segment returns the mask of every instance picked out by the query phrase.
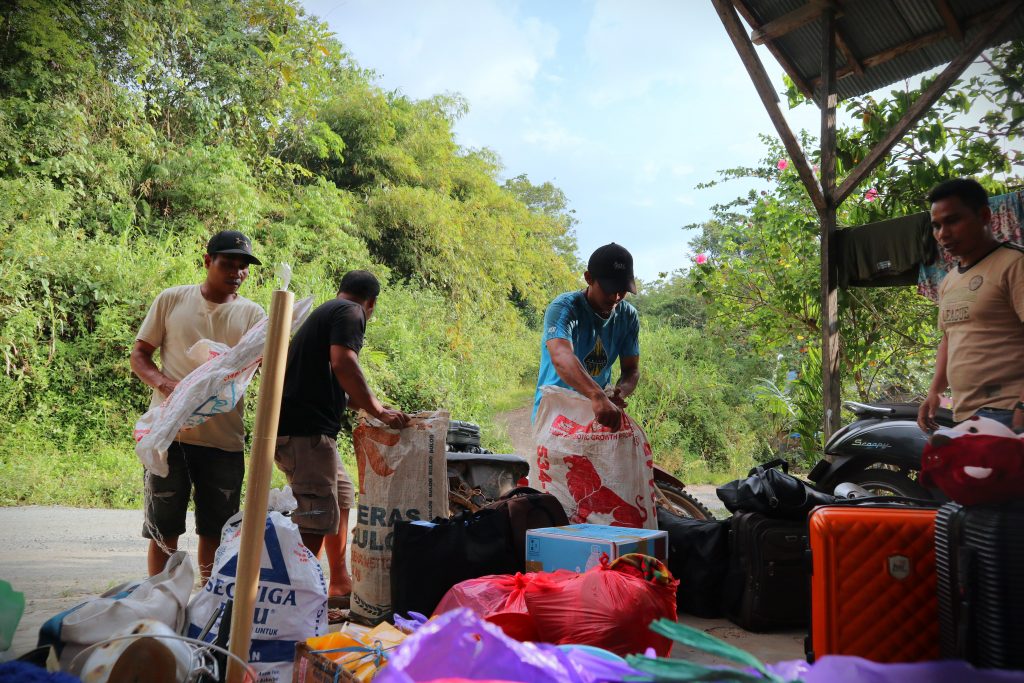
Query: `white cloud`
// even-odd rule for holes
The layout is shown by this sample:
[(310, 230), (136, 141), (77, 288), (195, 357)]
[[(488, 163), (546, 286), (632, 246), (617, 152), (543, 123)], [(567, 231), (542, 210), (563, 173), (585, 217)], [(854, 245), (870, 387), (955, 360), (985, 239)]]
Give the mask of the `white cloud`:
[(691, 206), (695, 205), (695, 201), (692, 195), (686, 194), (678, 195), (674, 196), (674, 201), (679, 204), (685, 206)]
[(709, 33), (708, 28), (724, 33), (710, 4), (675, 0), (636, 0), (626, 3), (619, 0), (597, 0), (585, 38), (586, 55), (594, 70), (594, 87), (590, 93), (590, 101), (597, 106), (630, 101), (661, 88), (672, 88), (699, 81), (701, 75), (714, 69), (721, 51), (721, 35)]
[(535, 145), (551, 152), (567, 151), (579, 148), (586, 144), (586, 140), (582, 137), (574, 134), (558, 123), (549, 120), (543, 122), (535, 127), (525, 131), (522, 136), (523, 141), (531, 145)]
[(552, 25), (533, 17), (518, 17), (514, 5), (496, 0), (454, 0), (383, 2), (372, 0), (346, 0), (340, 4), (326, 0), (306, 0), (305, 5), (310, 13), (327, 18), (333, 30), (359, 60), (361, 55), (373, 54), (373, 62), (363, 64), (379, 73), (387, 84), (399, 84), (403, 92), (415, 98), (424, 98), (437, 93), (454, 91), (465, 95), (474, 111), (499, 109), (523, 105), (531, 100), (534, 86), (544, 64), (555, 56), (559, 35)]

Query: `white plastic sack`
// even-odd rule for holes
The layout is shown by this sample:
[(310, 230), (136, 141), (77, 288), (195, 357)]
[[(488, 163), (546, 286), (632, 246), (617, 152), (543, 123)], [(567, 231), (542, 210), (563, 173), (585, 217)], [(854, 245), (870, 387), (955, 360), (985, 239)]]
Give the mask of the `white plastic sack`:
[[(327, 589), (320, 563), (303, 543), (298, 527), (288, 518), (272, 510), (267, 516), (259, 580), (253, 617), (249, 662), (257, 673), (259, 683), (286, 683), (292, 680), (296, 642), (327, 633)], [(234, 598), (241, 530), (242, 513), (238, 513), (225, 523), (210, 579), (188, 605), (188, 636), (195, 638), (226, 600)], [(219, 618), (206, 638), (207, 642), (214, 641), (221, 625)]]
[[(179, 382), (176, 388), (164, 402), (146, 412), (135, 424), (136, 454), (146, 469), (163, 478), (168, 474), (167, 451), (179, 431), (197, 426), (215, 415), (231, 411), (243, 396), (246, 388), (260, 365), (266, 336), (268, 318), (264, 319), (250, 329), (233, 348), (207, 340), (201, 340), (189, 349), (190, 356), (208, 359)], [(308, 297), (295, 303), (293, 310), (292, 333), (296, 330), (312, 307), (313, 297)]]
[[(61, 670), (68, 671), (75, 657), (87, 647), (113, 637), (140, 619), (151, 619), (161, 622), (180, 634), (186, 621), (186, 606), (194, 584), (194, 570), (187, 553), (179, 550), (170, 555), (163, 572), (143, 580), (126, 583), (111, 589), (100, 596), (53, 617), (41, 626), (39, 644), (53, 644), (59, 653)], [(76, 661), (76, 670), (84, 664), (86, 656)]]
[(535, 422), (534, 437), (537, 446), (531, 461), (531, 482), (537, 482), (540, 489), (555, 496), (563, 506), (571, 523), (589, 523), (625, 527), (657, 529), (652, 451), (643, 430), (625, 414), (619, 431), (613, 432), (603, 426), (595, 427), (591, 402), (579, 393), (558, 386), (544, 386)]
[(406, 429), (395, 430), (361, 412), (353, 437), (359, 475), (359, 498), (357, 523), (353, 531), (351, 554), (353, 585), (351, 608), (353, 615), (369, 623), (378, 623), (391, 615), (391, 591), (390, 582), (393, 530), (397, 521), (431, 520), (437, 516), (448, 516), (448, 485), (445, 446), (449, 417), (446, 411), (414, 413)]

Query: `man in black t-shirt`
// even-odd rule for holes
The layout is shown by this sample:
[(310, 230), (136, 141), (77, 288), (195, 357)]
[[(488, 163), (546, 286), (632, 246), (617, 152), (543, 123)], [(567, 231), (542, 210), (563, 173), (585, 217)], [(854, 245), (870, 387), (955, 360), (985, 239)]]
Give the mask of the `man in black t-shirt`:
[(344, 607), (351, 592), (351, 581), (345, 558), (349, 511), (355, 504), (354, 487), (338, 456), (336, 440), (346, 406), (364, 410), (391, 428), (404, 428), (408, 422), (407, 414), (383, 406), (368, 386), (358, 361), (358, 355), (363, 345), (366, 322), (372, 315), (381, 286), (375, 276), (366, 271), (352, 271), (343, 276), (337, 297), (316, 308), (295, 334), (289, 348), (275, 456), (275, 462), (286, 475), (299, 505), (293, 518), (299, 527), (305, 545), (316, 554), (326, 545), (330, 569), (329, 602), (331, 607)]

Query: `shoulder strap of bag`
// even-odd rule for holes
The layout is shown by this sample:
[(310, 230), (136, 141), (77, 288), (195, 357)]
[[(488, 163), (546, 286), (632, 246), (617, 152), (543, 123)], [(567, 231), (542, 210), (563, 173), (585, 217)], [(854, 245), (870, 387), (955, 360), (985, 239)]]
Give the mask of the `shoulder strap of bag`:
[(781, 458), (776, 458), (774, 460), (764, 463), (753, 468), (748, 472), (748, 476), (754, 476), (755, 474), (759, 474), (769, 469), (776, 468), (776, 467), (780, 468), (783, 472), (788, 474), (789, 466), (789, 462)]
[(500, 497), (498, 500), (508, 500), (520, 496), (542, 494), (542, 492), (531, 487), (521, 486), (512, 489)]

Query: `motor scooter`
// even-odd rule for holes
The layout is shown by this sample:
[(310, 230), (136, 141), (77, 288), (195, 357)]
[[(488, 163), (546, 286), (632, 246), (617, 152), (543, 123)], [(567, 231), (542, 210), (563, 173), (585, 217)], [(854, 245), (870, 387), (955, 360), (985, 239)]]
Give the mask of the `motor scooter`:
[[(517, 487), (528, 486), (529, 463), (525, 458), (512, 454), (495, 454), (481, 447), (479, 426), (469, 422), (451, 420), (446, 440), (446, 458), (449, 482), (449, 505), (451, 514), (457, 514), (464, 510), (475, 511)], [(710, 510), (686, 490), (683, 482), (655, 464), (654, 469), (656, 504), (678, 516), (699, 519), (715, 519)]]
[[(875, 495), (890, 495), (921, 499), (944, 500), (944, 496), (939, 490), (925, 487), (917, 481), (921, 468), (921, 458), (929, 437), (917, 424), (918, 404), (906, 403), (877, 403), (869, 404), (849, 401), (842, 404), (855, 415), (855, 419), (834, 433), (825, 444), (825, 458), (818, 462), (808, 476), (818, 490), (832, 494), (838, 485), (845, 483), (856, 484)], [(936, 422), (943, 426), (955, 426), (952, 411), (940, 408), (935, 415)]]

